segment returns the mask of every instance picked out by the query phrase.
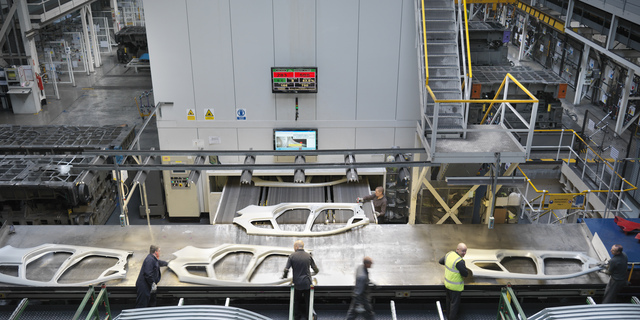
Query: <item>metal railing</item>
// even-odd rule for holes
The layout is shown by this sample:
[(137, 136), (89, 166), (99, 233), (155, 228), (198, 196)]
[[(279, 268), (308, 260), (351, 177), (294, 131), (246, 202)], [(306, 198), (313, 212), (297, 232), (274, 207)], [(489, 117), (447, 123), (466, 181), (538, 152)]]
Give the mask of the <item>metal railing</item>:
[[(531, 221), (539, 222), (539, 218), (549, 213), (549, 223), (561, 223), (570, 216), (559, 217), (554, 210), (562, 210), (569, 209), (574, 210), (574, 214), (594, 213), (599, 210), (587, 210), (590, 197), (606, 194), (604, 215), (610, 212), (615, 215), (632, 210), (624, 201), (622, 194), (638, 189), (617, 172), (618, 165), (620, 161), (612, 159), (613, 165), (593, 150), (579, 134), (573, 130), (565, 129), (543, 129), (534, 131), (538, 133), (547, 132), (560, 132), (559, 145), (553, 146), (558, 148), (555, 160), (564, 162), (570, 165), (575, 163), (575, 168), (581, 169), (580, 178), (586, 186), (595, 186), (578, 192), (566, 193), (556, 193), (537, 188), (533, 182), (527, 175), (522, 168), (518, 167), (519, 172), (525, 177), (527, 184), (523, 194), (527, 195), (531, 187), (536, 195), (529, 200), (525, 196), (521, 205), (521, 219), (526, 213)], [(562, 145), (565, 132), (572, 135), (571, 143), (567, 145)], [(579, 141), (585, 148), (585, 152), (575, 152), (574, 147)], [(617, 202), (616, 209), (610, 209), (608, 205), (611, 200)], [(538, 146), (533, 148), (545, 149), (552, 146)], [(605, 173), (608, 173), (609, 183), (605, 177)], [(555, 221), (550, 220), (552, 215), (556, 217)], [(591, 180), (585, 183), (585, 178), (589, 178)], [(566, 153), (567, 158), (560, 158)], [(619, 179), (620, 185), (615, 184)]]
[(497, 319), (522, 320), (527, 320), (526, 314), (524, 312), (516, 298), (515, 294), (512, 289), (510, 284), (509, 284), (501, 289), (498, 311)]
[[(437, 129), (438, 121), (437, 116), (441, 103), (490, 103), (489, 111), (496, 102), (500, 104), (496, 113), (489, 123), (499, 125), (495, 131), (518, 133), (528, 133), (525, 148), (527, 158), (529, 157), (537, 113), (539, 100), (531, 93), (514, 77), (509, 73), (507, 73), (493, 99), (479, 99), (443, 100), (437, 99), (429, 86), (427, 88), (429, 95), (435, 103), (433, 114), (433, 124), (425, 115), (423, 118), (431, 131), (431, 143), (429, 144), (430, 150), (430, 154), (435, 154), (436, 138), (438, 132), (458, 132), (461, 130), (455, 129)], [(505, 123), (505, 114), (507, 110), (512, 111), (524, 125), (525, 129), (513, 129)], [(531, 99), (508, 99), (507, 96), (510, 82), (515, 84)], [(521, 116), (512, 105), (512, 103), (529, 103), (533, 104), (530, 117), (528, 121)], [(480, 129), (471, 129), (464, 127), (463, 132), (487, 132), (492, 130)], [(497, 99), (502, 92), (503, 99)], [(467, 122), (468, 118), (463, 120)], [(423, 129), (428, 129), (424, 126)]]

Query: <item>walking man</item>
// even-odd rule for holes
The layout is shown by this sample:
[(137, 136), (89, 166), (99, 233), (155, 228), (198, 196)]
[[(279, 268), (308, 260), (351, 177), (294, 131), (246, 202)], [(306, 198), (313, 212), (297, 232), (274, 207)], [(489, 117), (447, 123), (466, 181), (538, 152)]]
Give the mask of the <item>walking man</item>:
[(375, 314), (374, 314), (370, 299), (370, 283), (368, 270), (372, 265), (373, 263), (371, 258), (367, 256), (363, 260), (363, 264), (359, 266), (356, 271), (356, 282), (352, 296), (352, 300), (347, 315), (347, 320), (352, 320), (356, 318), (359, 313), (362, 313), (366, 320), (371, 320), (375, 319)]

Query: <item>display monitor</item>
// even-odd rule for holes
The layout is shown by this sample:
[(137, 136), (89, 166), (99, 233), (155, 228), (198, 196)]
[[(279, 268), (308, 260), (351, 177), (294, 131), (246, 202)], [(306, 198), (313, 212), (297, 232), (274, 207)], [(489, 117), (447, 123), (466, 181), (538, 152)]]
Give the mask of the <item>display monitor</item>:
[(274, 150), (317, 150), (317, 129), (274, 129)]
[(271, 67), (272, 91), (274, 93), (317, 93), (317, 67)]
[(17, 69), (13, 68), (7, 68), (6, 70), (5, 68), (5, 73), (7, 81), (17, 81), (18, 79), (17, 73)]

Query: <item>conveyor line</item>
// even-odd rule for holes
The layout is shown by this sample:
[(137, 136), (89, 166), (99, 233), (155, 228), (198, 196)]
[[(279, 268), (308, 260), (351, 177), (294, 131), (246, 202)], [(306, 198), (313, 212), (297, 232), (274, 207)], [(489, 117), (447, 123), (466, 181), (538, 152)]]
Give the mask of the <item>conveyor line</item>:
[[(549, 250), (560, 251), (582, 251), (593, 257), (597, 257), (586, 235), (590, 232), (584, 224), (550, 225), (497, 225), (492, 230), (483, 225), (370, 225), (332, 236), (303, 238), (306, 249), (311, 250), (321, 271), (316, 277), (320, 286), (346, 287), (353, 285), (355, 268), (366, 254), (374, 259), (374, 267), (370, 270), (372, 280), (381, 286), (415, 287), (422, 286), (443, 286), (444, 269), (437, 261), (448, 251), (454, 249), (458, 242), (465, 242), (470, 248), (485, 249)], [(172, 260), (172, 253), (190, 245), (203, 248), (211, 248), (227, 243), (291, 247), (298, 237), (272, 237), (247, 235), (242, 228), (232, 224), (210, 225), (130, 226), (123, 228), (119, 226), (15, 226), (16, 233), (0, 237), (2, 246), (9, 245), (24, 248), (49, 243), (90, 246), (127, 250), (135, 252), (129, 259), (125, 279), (106, 282), (109, 287), (134, 287), (143, 260), (147, 254), (149, 245), (155, 243), (161, 247), (161, 259)], [(465, 280), (466, 285), (507, 285), (569, 286), (580, 285), (600, 289), (609, 277), (600, 273), (591, 273), (575, 278), (545, 281), (533, 280), (501, 279), (471, 277)], [(164, 290), (182, 290), (195, 286), (197, 290), (209, 288), (201, 285), (182, 283), (172, 271), (162, 268), (163, 275), (159, 285)], [(260, 267), (259, 274), (268, 277), (281, 274), (285, 260), (274, 260)], [(74, 272), (79, 278), (84, 273), (96, 273), (87, 266), (82, 266)], [(561, 261), (556, 261), (547, 268), (563, 270), (568, 266)], [(233, 268), (234, 259), (223, 262), (223, 269), (241, 269), (240, 265)], [(527, 268), (527, 265), (518, 266), (521, 261), (515, 261), (514, 268)], [(239, 258), (236, 263), (242, 263), (247, 259)], [(46, 260), (37, 265), (47, 266)], [(16, 287), (2, 284), (6, 288), (11, 286), (15, 292)]]

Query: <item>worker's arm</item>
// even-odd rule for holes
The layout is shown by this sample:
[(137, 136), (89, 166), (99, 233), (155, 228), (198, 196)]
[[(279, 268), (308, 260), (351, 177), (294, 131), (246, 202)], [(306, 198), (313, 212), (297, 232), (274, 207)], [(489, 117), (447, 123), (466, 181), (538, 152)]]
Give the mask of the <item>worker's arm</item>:
[(310, 259), (310, 265), (314, 272), (313, 276), (319, 272), (319, 269), (315, 263), (314, 259), (311, 256)]
[(445, 263), (445, 261), (446, 255), (444, 256), (439, 260), (439, 264), (444, 265)]
[(288, 277), (288, 273), (290, 268), (291, 268), (291, 260), (289, 256), (289, 259), (288, 259), (285, 267), (283, 273), (282, 277), (283, 279)]
[(467, 270), (465, 262), (464, 260), (460, 260), (456, 265), (456, 267), (462, 277), (467, 277), (469, 273), (468, 268)]
[(387, 205), (387, 201), (386, 198), (383, 198), (384, 200), (381, 205), (380, 212), (380, 216), (384, 216), (386, 212)]

